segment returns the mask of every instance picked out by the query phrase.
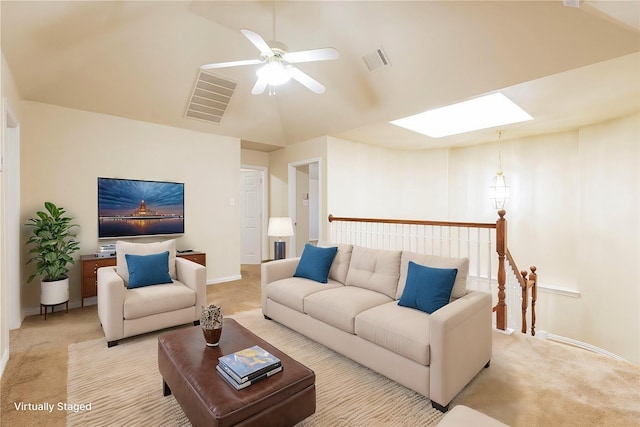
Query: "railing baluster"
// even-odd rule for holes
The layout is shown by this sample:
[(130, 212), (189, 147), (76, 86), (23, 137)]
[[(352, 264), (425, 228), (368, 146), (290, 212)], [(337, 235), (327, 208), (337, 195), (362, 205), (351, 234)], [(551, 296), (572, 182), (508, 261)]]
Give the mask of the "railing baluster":
[[(491, 272), (492, 268), (491, 267), (492, 261), (492, 257), (488, 255), (487, 260), (487, 277), (490, 282), (491, 278)], [(488, 254), (491, 254), (492, 252), (491, 233), (489, 229), (487, 229), (487, 236)]]
[(477, 269), (476, 274), (477, 277), (481, 277), (481, 262), (480, 264), (481, 254), (480, 255), (481, 245), (480, 230), (478, 227), (477, 231), (476, 244), (476, 271)]

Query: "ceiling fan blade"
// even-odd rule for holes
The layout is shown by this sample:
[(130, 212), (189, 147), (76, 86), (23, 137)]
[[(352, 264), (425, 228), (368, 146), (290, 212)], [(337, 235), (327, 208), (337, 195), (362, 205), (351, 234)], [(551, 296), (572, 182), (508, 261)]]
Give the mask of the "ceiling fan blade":
[(322, 48), (318, 49), (308, 50), (305, 51), (291, 52), (284, 55), (283, 60), (284, 60), (290, 63), (296, 63), (318, 61), (329, 60), (333, 60), (339, 58), (339, 54), (337, 50), (332, 48)]
[(326, 88), (320, 83), (295, 67), (290, 67), (291, 77), (309, 89), (313, 92), (317, 94), (321, 94), (325, 92)]
[(249, 40), (263, 55), (268, 56), (274, 56), (274, 52), (272, 50), (260, 35), (250, 30), (242, 29), (241, 31)]
[(266, 88), (268, 83), (266, 79), (260, 78), (256, 81), (256, 82), (251, 92), (252, 94), (257, 95), (262, 94)]
[(259, 59), (252, 59), (250, 60), (244, 60), (228, 62), (207, 64), (200, 67), (203, 70), (231, 67), (236, 66), (249, 65), (253, 65), (262, 63), (263, 61)]

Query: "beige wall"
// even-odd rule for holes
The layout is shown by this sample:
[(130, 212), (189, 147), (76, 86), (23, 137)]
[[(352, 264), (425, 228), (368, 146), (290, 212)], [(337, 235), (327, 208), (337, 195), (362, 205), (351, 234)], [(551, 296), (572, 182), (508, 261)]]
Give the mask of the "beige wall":
[[(22, 124), (22, 216), (24, 221), (35, 214), (46, 199), (64, 207), (80, 226), (81, 254), (93, 254), (102, 242), (97, 240), (97, 177), (108, 177), (185, 182), (185, 234), (177, 239), (177, 249), (192, 249), (207, 252), (207, 278), (210, 283), (238, 278), (240, 274), (240, 226), (239, 203), (232, 203), (239, 200), (240, 141), (236, 139), (38, 103), (24, 102)], [(35, 307), (39, 304), (38, 284), (26, 286), (22, 306)], [(80, 267), (77, 263), (71, 273), (71, 301), (80, 301)], [(26, 259), (26, 249), (22, 249), (22, 260)], [(135, 239), (141, 242), (160, 239)]]
[(252, 150), (242, 149), (241, 152), (241, 165), (247, 165), (264, 167), (268, 167), (269, 163), (269, 155), (265, 152), (261, 152)]
[(579, 334), (595, 338), (590, 342), (618, 354), (636, 363), (640, 363), (640, 282), (635, 271), (640, 264), (640, 113), (629, 117), (583, 128), (580, 132), (579, 162), (580, 180), (578, 189), (580, 205), (577, 221), (578, 286), (585, 303), (575, 315)]
[[(510, 182), (512, 197), (507, 207), (509, 247), (522, 270), (536, 264), (542, 288), (537, 305), (537, 329), (594, 345), (640, 364), (640, 284), (632, 271), (640, 261), (640, 114), (572, 131), (502, 142), (503, 170)], [(402, 152), (329, 138), (327, 153), (328, 209), (333, 215), (435, 219), (458, 221), (494, 222), (497, 217), (488, 200), (488, 186), (498, 167), (497, 143), (449, 149)], [(568, 294), (558, 294), (556, 290), (569, 290)]]
[(328, 198), (328, 212), (336, 216), (369, 217), (446, 220), (448, 216), (448, 196), (447, 192), (448, 172), (448, 151), (444, 149), (419, 151), (401, 151), (371, 146), (329, 137), (327, 150), (328, 164), (327, 188)]

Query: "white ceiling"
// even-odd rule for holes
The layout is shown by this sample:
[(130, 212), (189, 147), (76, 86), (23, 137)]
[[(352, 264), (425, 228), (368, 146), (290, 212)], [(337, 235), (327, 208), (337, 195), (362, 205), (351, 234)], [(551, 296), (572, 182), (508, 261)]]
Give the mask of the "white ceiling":
[[(580, 8), (564, 7), (562, 1), (385, 1), (287, 1), (275, 3), (275, 37), (293, 51), (334, 46), (340, 53), (339, 60), (300, 64), (299, 68), (328, 87), (325, 94), (317, 95), (293, 81), (277, 89), (277, 96), (251, 95), (257, 66), (217, 69), (215, 74), (239, 83), (220, 125), (183, 117), (201, 64), (256, 58), (259, 51), (239, 32), (243, 28), (254, 30), (268, 40), (273, 39), (273, 3), (256, 1), (99, 2), (85, 1), (1, 1), (2, 49), (24, 99), (241, 138), (245, 147), (267, 150), (325, 135), (403, 149), (419, 149), (480, 143), (496, 139), (496, 128), (436, 140), (387, 124), (390, 120), (500, 90), (536, 118), (532, 121), (504, 127), (506, 138), (566, 130), (640, 110), (640, 1), (585, 1)], [(392, 66), (370, 72), (361, 58), (383, 46)]]

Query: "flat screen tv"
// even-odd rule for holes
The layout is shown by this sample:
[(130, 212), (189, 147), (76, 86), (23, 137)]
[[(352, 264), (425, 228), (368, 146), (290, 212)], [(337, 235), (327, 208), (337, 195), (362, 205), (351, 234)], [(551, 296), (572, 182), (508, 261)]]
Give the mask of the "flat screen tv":
[(98, 239), (184, 234), (184, 183), (108, 178), (98, 177)]

